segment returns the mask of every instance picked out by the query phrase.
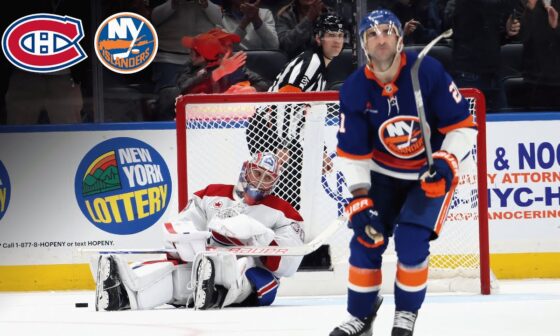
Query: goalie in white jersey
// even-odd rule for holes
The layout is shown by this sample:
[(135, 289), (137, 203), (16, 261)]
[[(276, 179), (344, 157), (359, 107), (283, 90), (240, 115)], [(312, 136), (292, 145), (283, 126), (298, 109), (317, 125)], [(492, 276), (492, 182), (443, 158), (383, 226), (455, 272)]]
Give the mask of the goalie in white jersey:
[(97, 282), (96, 293), (96, 309), (109, 311), (130, 309), (136, 310), (153, 308), (164, 304), (193, 306), (197, 309), (207, 309), (220, 308), (231, 305), (254, 306), (267, 306), (274, 301), (281, 277), (287, 277), (296, 273), (303, 256), (282, 256), (238, 257), (228, 252), (206, 252), (206, 245), (223, 246), (241, 245), (262, 246), (303, 246), (304, 234), (301, 215), (287, 202), (270, 194), (280, 174), (281, 164), (273, 153), (257, 153), (249, 160), (244, 162), (237, 185), (212, 184), (195, 193), (184, 210), (163, 226), (166, 247), (176, 249), (177, 253), (170, 253), (165, 260), (148, 261), (130, 265), (118, 255), (101, 255), (91, 267)]

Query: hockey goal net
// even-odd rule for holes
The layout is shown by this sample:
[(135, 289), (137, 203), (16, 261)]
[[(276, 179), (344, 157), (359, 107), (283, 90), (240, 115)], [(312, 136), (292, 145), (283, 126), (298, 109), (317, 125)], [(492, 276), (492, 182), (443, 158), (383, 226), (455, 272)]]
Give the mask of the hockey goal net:
[[(280, 154), (284, 160), (283, 171), (274, 193), (283, 198), (300, 210), (305, 222), (306, 240), (311, 240), (327, 225), (341, 214), (346, 200), (352, 196), (346, 188), (343, 176), (337, 169), (336, 142), (339, 115), (338, 92), (319, 92), (315, 93), (286, 94), (272, 93), (241, 95), (188, 95), (180, 97), (176, 103), (176, 111), (178, 166), (178, 187), (179, 209), (183, 209), (192, 193), (212, 183), (236, 184), (242, 164), (255, 151), (273, 151)], [(485, 99), (479, 91), (472, 89), (461, 89), (462, 94), (469, 102), (471, 112), (479, 124), (478, 145), (473, 148), (469, 157), (462, 162), (460, 181), (452, 202), (448, 217), (440, 236), (431, 246), (429, 290), (480, 292), (487, 295), (490, 291), (490, 280), (486, 183), (485, 122)], [(352, 231), (343, 227), (328, 241), (331, 263), (333, 271), (341, 271), (344, 279), (348, 265), (348, 244)], [(388, 283), (391, 275), (384, 268), (384, 284)], [(383, 263), (390, 259), (392, 248), (390, 244)]]

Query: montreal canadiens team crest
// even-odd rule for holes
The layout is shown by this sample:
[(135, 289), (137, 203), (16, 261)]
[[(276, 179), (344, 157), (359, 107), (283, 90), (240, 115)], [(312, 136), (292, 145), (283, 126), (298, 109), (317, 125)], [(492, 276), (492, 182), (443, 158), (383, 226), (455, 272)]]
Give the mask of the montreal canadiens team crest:
[(155, 29), (147, 19), (137, 14), (128, 12), (122, 12), (111, 16), (101, 23), (95, 35), (94, 42), (96, 54), (101, 63), (109, 69), (115, 72), (123, 74), (128, 74), (135, 73), (142, 70), (150, 64), (156, 55), (158, 46), (158, 39)]
[(48, 73), (71, 67), (88, 57), (78, 43), (84, 36), (81, 20), (72, 17), (49, 14), (33, 14), (19, 19), (12, 23), (4, 32), (2, 39), (2, 47), (5, 57), (15, 66), (26, 71), (41, 73)]

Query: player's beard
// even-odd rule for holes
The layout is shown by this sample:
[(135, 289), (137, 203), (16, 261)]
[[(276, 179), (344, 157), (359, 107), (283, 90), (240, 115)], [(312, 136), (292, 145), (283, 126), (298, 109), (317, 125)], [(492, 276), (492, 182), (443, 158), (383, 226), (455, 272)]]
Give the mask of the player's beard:
[(388, 54), (384, 57), (374, 57), (376, 56), (370, 54), (370, 59), (373, 65), (373, 68), (375, 72), (385, 72), (390, 69), (395, 59), (397, 53), (396, 49)]

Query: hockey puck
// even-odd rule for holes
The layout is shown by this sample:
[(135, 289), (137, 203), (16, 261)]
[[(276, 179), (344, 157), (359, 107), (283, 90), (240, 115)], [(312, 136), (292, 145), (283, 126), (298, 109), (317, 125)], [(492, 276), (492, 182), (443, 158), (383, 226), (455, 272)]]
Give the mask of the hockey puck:
[(75, 303), (75, 307), (78, 308), (84, 308), (88, 307), (88, 303), (82, 302), (77, 302), (79, 303)]

